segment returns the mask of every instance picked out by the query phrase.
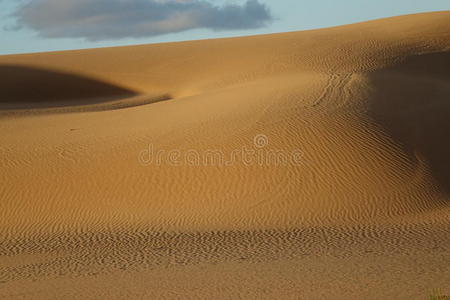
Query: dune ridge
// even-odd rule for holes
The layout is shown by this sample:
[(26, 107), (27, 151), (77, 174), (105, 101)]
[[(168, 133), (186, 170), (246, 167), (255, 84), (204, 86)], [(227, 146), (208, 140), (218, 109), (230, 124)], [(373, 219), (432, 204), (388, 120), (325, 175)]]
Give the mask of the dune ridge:
[[(386, 256), (394, 251), (403, 277), (397, 278), (396, 300), (427, 296), (426, 286), (450, 289), (444, 278), (450, 274), (439, 264), (448, 259), (450, 199), (450, 19), (449, 11), (397, 17), (317, 30), (237, 38), (33, 54), (0, 56), (0, 165), (0, 227), (1, 249), (0, 267), (7, 271), (0, 295), (11, 294), (32, 279), (43, 283), (30, 286), (30, 298), (57, 298), (64, 294), (92, 298), (99, 296), (86, 279), (95, 278), (97, 284), (106, 287), (123, 274), (131, 273), (143, 280), (159, 280), (176, 295), (188, 298), (199, 296), (184, 285), (190, 275), (204, 297), (228, 298), (215, 288), (213, 280), (223, 281), (235, 271), (245, 269), (246, 279), (229, 286), (228, 294), (248, 298), (272, 298), (275, 290), (283, 298), (336, 296), (335, 299), (375, 299), (394, 295), (388, 280), (373, 279), (369, 273), (375, 268), (379, 276), (393, 279), (394, 274), (370, 263), (370, 259), (398, 266)], [(176, 149), (181, 157), (193, 151), (201, 156), (212, 151), (226, 160), (238, 149), (249, 149), (263, 154), (280, 152), (291, 159), (295, 152), (301, 160), (267, 164), (248, 163), (240, 156), (227, 164), (223, 162), (191, 164), (185, 159), (174, 165), (167, 153)], [(105, 293), (112, 299), (160, 291), (160, 297), (173, 298), (162, 290), (138, 282), (122, 293), (114, 289)], [(352, 275), (369, 274), (363, 285), (375, 288), (369, 293), (338, 276), (337, 269)], [(304, 264), (311, 268), (322, 259), (328, 261), (333, 272), (304, 269), (293, 270), (280, 264)], [(310, 270), (312, 288), (302, 291), (286, 282), (299, 280)], [(160, 164), (142, 159), (151, 149), (166, 153)], [(62, 285), (61, 291), (38, 292), (46, 283)], [(199, 265), (215, 275), (202, 283)], [(250, 294), (244, 294), (244, 284), (260, 277), (261, 285), (252, 283)], [(326, 279), (342, 281), (343, 288), (323, 283), (323, 291), (319, 282)], [(258, 288), (274, 280), (280, 284), (264, 292)], [(284, 275), (275, 274), (270, 266), (288, 272)], [(362, 273), (351, 271), (356, 261)], [(179, 278), (170, 286), (170, 273)]]

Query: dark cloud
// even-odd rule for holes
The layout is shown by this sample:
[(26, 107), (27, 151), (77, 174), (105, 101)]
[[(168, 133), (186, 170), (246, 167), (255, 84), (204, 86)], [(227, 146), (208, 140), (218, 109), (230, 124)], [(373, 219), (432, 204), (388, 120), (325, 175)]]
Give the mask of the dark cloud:
[(42, 36), (54, 38), (65, 37), (80, 37), (92, 40), (116, 39), (130, 37), (145, 37), (183, 31), (196, 28), (206, 28), (214, 30), (247, 29), (263, 27), (273, 19), (268, 8), (257, 0), (248, 0), (243, 5), (229, 4), (220, 7), (205, 0), (30, 0), (32, 1), (20, 7), (15, 14), (19, 25), (31, 28), (39, 32)]

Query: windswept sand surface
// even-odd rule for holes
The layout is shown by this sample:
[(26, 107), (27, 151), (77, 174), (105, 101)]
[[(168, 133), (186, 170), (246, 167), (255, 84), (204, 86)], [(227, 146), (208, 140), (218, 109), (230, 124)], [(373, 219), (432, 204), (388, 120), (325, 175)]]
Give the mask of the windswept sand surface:
[(0, 299), (417, 299), (426, 299), (435, 289), (450, 296), (450, 11), (404, 16), (318, 30), (238, 38), (0, 57)]

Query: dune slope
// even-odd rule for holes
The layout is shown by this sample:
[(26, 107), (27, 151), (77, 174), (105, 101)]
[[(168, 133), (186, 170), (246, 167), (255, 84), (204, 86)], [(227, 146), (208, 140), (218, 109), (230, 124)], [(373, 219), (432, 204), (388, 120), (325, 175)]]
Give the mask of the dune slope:
[[(450, 11), (404, 16), (318, 30), (238, 38), (22, 55), (0, 56), (0, 183), (0, 268), (4, 269), (0, 295), (42, 299), (66, 297), (108, 298), (145, 297), (195, 297), (293, 298), (375, 299), (390, 296), (401, 300), (427, 296), (427, 288), (448, 289), (448, 272), (441, 264), (450, 257), (444, 249), (449, 246), (450, 170)], [(398, 283), (395, 289), (389, 288), (392, 279)], [(159, 281), (160, 285), (145, 285), (149, 281)], [(220, 290), (218, 282), (229, 282)], [(115, 288), (118, 279), (123, 288)], [(27, 288), (28, 294), (16, 292)]]

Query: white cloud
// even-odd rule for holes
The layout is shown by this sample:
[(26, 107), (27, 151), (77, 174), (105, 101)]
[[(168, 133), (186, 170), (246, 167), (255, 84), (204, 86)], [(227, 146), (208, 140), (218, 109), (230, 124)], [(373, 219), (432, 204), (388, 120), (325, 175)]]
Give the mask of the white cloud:
[(31, 28), (39, 32), (42, 36), (54, 38), (65, 37), (79, 37), (91, 40), (102, 40), (135, 37), (147, 37), (199, 28), (205, 28), (214, 30), (249, 29), (263, 27), (273, 19), (268, 8), (257, 0), (247, 0), (243, 5), (231, 4), (217, 6), (206, 0), (33, 0), (19, 8), (14, 14), (19, 25)]

